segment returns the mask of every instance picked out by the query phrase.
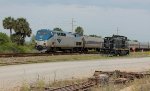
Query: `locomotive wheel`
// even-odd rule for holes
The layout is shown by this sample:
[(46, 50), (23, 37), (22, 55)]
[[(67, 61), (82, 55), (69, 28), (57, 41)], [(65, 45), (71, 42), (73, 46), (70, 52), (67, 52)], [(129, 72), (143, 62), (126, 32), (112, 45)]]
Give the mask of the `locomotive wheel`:
[(88, 49), (83, 49), (83, 51), (84, 53), (88, 53)]
[(54, 46), (51, 50), (51, 52), (56, 52), (57, 50), (56, 46), (55, 48)]
[(129, 51), (123, 50), (124, 51), (120, 51), (119, 54), (121, 56), (128, 55), (129, 53)]

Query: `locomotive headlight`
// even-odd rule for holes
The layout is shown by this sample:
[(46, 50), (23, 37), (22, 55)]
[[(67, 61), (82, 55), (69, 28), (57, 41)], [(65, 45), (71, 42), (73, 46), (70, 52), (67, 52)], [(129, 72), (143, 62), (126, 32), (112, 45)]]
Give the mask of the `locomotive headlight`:
[(43, 43), (44, 46), (46, 46), (46, 43)]

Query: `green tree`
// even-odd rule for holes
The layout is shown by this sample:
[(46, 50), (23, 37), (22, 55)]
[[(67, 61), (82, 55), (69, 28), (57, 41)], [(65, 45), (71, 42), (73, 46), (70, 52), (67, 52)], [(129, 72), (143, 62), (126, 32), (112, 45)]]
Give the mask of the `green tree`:
[(82, 27), (78, 26), (75, 30), (75, 32), (79, 34), (79, 35), (83, 35), (84, 31)]
[(57, 27), (52, 30), (54, 31), (63, 31), (61, 28), (57, 28)]
[(133, 40), (134, 42), (138, 42), (138, 40)]
[(3, 25), (4, 29), (10, 29), (10, 37), (12, 34), (12, 30), (14, 26), (14, 18), (10, 17), (6, 17), (3, 21)]
[(15, 44), (20, 45), (20, 42), (23, 40), (20, 40), (20, 35), (14, 34), (12, 34), (11, 38), (12, 42), (17, 43)]
[(94, 35), (88, 35), (91, 37), (96, 37), (101, 38), (101, 36), (96, 35), (92, 34)]
[(1, 33), (0, 31), (0, 44), (2, 44), (10, 42), (10, 39), (5, 33)]
[(32, 32), (31, 28), (30, 28), (29, 24), (25, 18), (17, 18), (19, 19), (15, 20), (14, 24), (14, 28), (13, 26), (15, 33), (14, 35), (13, 33), (12, 39), (13, 37), (13, 41), (17, 43), (19, 45), (24, 45), (25, 39), (26, 37), (30, 37), (30, 36)]

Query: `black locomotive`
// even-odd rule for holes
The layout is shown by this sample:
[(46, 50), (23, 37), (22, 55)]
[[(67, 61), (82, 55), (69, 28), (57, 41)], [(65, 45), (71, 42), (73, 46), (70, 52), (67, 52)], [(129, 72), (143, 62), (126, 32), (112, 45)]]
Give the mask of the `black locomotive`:
[(106, 54), (117, 55), (121, 56), (124, 55), (128, 55), (130, 51), (128, 44), (128, 40), (127, 37), (118, 35), (114, 35), (111, 37), (105, 37), (104, 39), (104, 43), (102, 51)]

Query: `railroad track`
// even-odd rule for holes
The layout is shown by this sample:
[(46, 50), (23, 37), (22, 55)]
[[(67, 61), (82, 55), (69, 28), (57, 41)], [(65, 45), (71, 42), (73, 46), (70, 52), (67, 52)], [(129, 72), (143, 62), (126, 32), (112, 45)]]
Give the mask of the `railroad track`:
[(6, 58), (7, 57), (24, 57), (37, 56), (47, 56), (60, 55), (73, 55), (86, 54), (99, 54), (97, 53), (61, 53), (57, 52), (59, 53), (0, 53), (0, 57)]
[[(108, 83), (119, 84), (124, 84), (125, 86), (125, 83), (132, 81), (135, 79), (140, 79), (145, 77), (150, 76), (150, 73), (140, 72), (141, 73), (137, 72), (122, 72), (117, 70), (115, 71), (110, 71), (112, 72), (107, 71), (103, 72), (105, 71), (95, 71), (94, 75), (92, 76), (94, 77), (89, 78), (88, 81), (84, 81), (80, 83), (76, 84), (67, 85), (62, 87), (55, 88), (51, 87), (45, 87), (44, 86), (43, 91), (90, 91), (92, 87), (96, 86), (96, 85), (101, 87), (102, 86), (110, 84)], [(31, 91), (36, 91), (41, 88), (38, 88), (33, 86), (33, 88), (31, 85)], [(109, 78), (108, 79), (112, 77), (113, 76), (115, 77), (111, 80), (105, 80), (107, 79), (106, 76), (106, 74)], [(100, 74), (103, 74), (103, 77), (102, 75)], [(105, 77), (104, 75), (105, 73)], [(101, 78), (100, 76), (101, 75)]]
[[(46, 87), (43, 89), (44, 91), (89, 91), (91, 87), (95, 86), (97, 84), (94, 82), (93, 81), (86, 81), (78, 84), (71, 84), (71, 85), (67, 85), (62, 87), (58, 87), (58, 88), (51, 88), (51, 87)], [(31, 89), (34, 89), (33, 91), (35, 91), (36, 89), (39, 89), (39, 88), (31, 87)], [(31, 91), (32, 91), (32, 90)]]
[(54, 88), (45, 88), (45, 91), (87, 91), (96, 84), (90, 81), (86, 81), (88, 82), (84, 82), (77, 84), (68, 85), (63, 87), (56, 88), (52, 89)]

